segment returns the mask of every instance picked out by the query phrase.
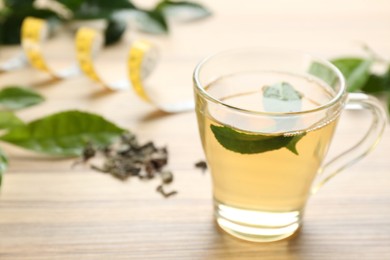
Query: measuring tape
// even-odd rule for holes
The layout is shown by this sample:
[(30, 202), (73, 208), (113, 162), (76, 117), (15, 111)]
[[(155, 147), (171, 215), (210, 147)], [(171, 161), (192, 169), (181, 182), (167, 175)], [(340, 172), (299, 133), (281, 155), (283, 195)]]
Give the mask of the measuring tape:
[(76, 55), (79, 67), (84, 74), (90, 79), (99, 83), (109, 90), (122, 90), (129, 89), (129, 85), (127, 80), (122, 80), (114, 82), (109, 82), (105, 81), (95, 68), (94, 62), (94, 58), (102, 48), (103, 44), (103, 38), (101, 33), (96, 30), (87, 27), (83, 27), (77, 30), (75, 39), (76, 51)]
[[(155, 100), (149, 90), (144, 83), (146, 77), (148, 77), (154, 67), (155, 67), (157, 59), (156, 58), (156, 48), (149, 42), (145, 40), (138, 40), (133, 42), (129, 52), (128, 59), (128, 71), (129, 79), (134, 90), (137, 95), (145, 101), (150, 103), (162, 110), (166, 112), (173, 113), (194, 110), (194, 104), (193, 100), (171, 103), (163, 103), (159, 100)], [(165, 87), (159, 87), (169, 94), (169, 90)]]
[(79, 66), (87, 77), (101, 84), (107, 89), (113, 91), (127, 89), (133, 89), (139, 98), (151, 104), (161, 110), (169, 113), (173, 113), (194, 110), (194, 104), (192, 101), (188, 101), (175, 103), (164, 103), (159, 100), (155, 100), (149, 90), (144, 83), (146, 79), (154, 69), (158, 60), (158, 49), (152, 44), (145, 40), (135, 40), (132, 44), (127, 56), (127, 67), (128, 79), (123, 80), (116, 82), (110, 82), (104, 81), (102, 76), (97, 71), (94, 65), (94, 58), (101, 47), (103, 42), (103, 38), (101, 32), (91, 28), (82, 27), (77, 31), (76, 38), (76, 49)]
[(64, 70), (54, 70), (47, 62), (44, 56), (43, 49), (44, 42), (47, 38), (48, 34), (48, 25), (46, 21), (42, 19), (31, 17), (27, 17), (23, 22), (21, 30), (21, 40), (23, 49), (28, 60), (32, 67), (36, 68), (36, 69), (50, 74), (55, 78), (61, 79), (70, 77), (79, 74), (80, 71), (76, 65), (74, 65)]
[(103, 46), (103, 38), (102, 33), (94, 29), (85, 27), (80, 28), (76, 33), (75, 42), (76, 54), (78, 66), (74, 66), (68, 69), (60, 71), (56, 71), (50, 67), (45, 58), (43, 52), (43, 44), (47, 37), (48, 31), (48, 25), (45, 20), (29, 17), (23, 21), (21, 38), (25, 55), (32, 66), (41, 71), (48, 73), (54, 77), (60, 79), (69, 77), (79, 73), (81, 71), (86, 76), (92, 80), (99, 83), (109, 90), (113, 91), (133, 89), (138, 97), (163, 111), (170, 113), (182, 112), (194, 109), (194, 103), (189, 101), (174, 103), (167, 103), (153, 99), (153, 95), (144, 83), (146, 79), (156, 66), (158, 58), (158, 52), (156, 47), (149, 42), (144, 40), (137, 40), (133, 42), (128, 52), (127, 63), (127, 69), (128, 79), (124, 79), (116, 82), (108, 82), (100, 75), (95, 66), (94, 59)]

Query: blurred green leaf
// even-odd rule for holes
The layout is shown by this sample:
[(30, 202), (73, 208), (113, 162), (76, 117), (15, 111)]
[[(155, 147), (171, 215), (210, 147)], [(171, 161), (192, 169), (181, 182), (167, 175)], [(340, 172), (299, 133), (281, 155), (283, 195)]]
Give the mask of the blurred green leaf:
[(0, 149), (0, 187), (2, 183), (2, 178), (3, 174), (6, 170), (8, 166), (8, 160), (6, 154), (2, 151), (4, 150)]
[(57, 0), (57, 1), (65, 6), (70, 10), (72, 11), (76, 11), (80, 9), (85, 9), (89, 8), (94, 9), (105, 9), (111, 11), (113, 11), (121, 9), (133, 9), (136, 7), (128, 0)]
[(371, 74), (368, 80), (361, 90), (367, 93), (373, 93), (377, 92), (390, 91), (390, 75), (389, 73), (385, 73), (387, 74), (381, 75)]
[(24, 122), (20, 119), (11, 111), (0, 111), (0, 129), (10, 129), (19, 126), (24, 125)]
[(371, 66), (373, 62), (371, 59), (365, 59), (350, 57), (342, 58), (335, 59), (331, 61), (342, 73), (346, 79), (347, 89), (351, 92), (359, 90), (365, 85), (368, 80), (370, 76), (370, 72)]
[(4, 0), (4, 5), (13, 9), (31, 9), (35, 1), (36, 0)]
[(187, 22), (196, 20), (204, 18), (210, 16), (211, 12), (207, 8), (200, 4), (188, 1), (181, 1), (163, 0), (157, 5), (156, 9), (164, 13), (165, 16), (174, 18), (176, 20), (183, 22)]
[(83, 4), (84, 0), (56, 0), (60, 3), (66, 7), (73, 12), (74, 11), (78, 9)]
[(84, 0), (82, 5), (87, 4), (90, 6), (95, 6), (104, 9), (118, 10), (119, 9), (131, 9), (135, 8), (133, 4), (128, 0)]
[(74, 19), (100, 19), (102, 18), (107, 19), (112, 16), (114, 12), (121, 10), (131, 9), (135, 9), (135, 7), (130, 1), (126, 0), (88, 0), (82, 1), (81, 5), (77, 6), (74, 2), (76, 0), (72, 0), (72, 4), (68, 3), (68, 7), (72, 7), (73, 9), (69, 8), (74, 12)]
[(5, 45), (14, 44), (20, 43), (20, 35), (21, 31), (20, 30), (24, 17), (11, 16), (4, 19), (0, 23), (0, 43)]
[(390, 113), (390, 95), (388, 94), (387, 103), (387, 107), (389, 115)]
[(50, 10), (42, 9), (29, 8), (25, 9), (21, 9), (17, 11), (12, 11), (6, 14), (0, 21), (0, 43), (8, 45), (11, 44), (16, 44), (20, 43), (21, 28), (23, 21), (26, 17), (30, 16), (47, 19), (52, 18), (56, 18), (58, 17), (56, 13)]
[(127, 27), (127, 21), (124, 20), (119, 18), (109, 18), (107, 22), (107, 26), (105, 30), (105, 36), (104, 34), (105, 40), (105, 44), (106, 46), (111, 45), (119, 41), (125, 32)]
[(126, 131), (100, 116), (95, 114), (77, 111), (66, 111), (47, 116), (24, 125), (13, 128), (0, 138), (1, 140), (20, 147), (38, 152), (54, 155), (69, 156), (80, 155), (84, 149), (86, 143), (90, 142), (102, 146), (108, 145)]
[(138, 9), (135, 13), (135, 15), (136, 21), (135, 19), (137, 29), (144, 32), (155, 34), (163, 34), (168, 32), (168, 25), (164, 16), (162, 12), (156, 9), (151, 11), (143, 10)]
[(332, 69), (325, 65), (319, 62), (312, 62), (308, 70), (308, 73), (317, 77), (321, 79), (325, 82), (329, 84), (331, 86), (333, 86), (338, 79), (337, 76)]
[(35, 91), (31, 89), (12, 86), (11, 87), (7, 87), (0, 90), (0, 106), (10, 110), (15, 110), (32, 106), (36, 105), (44, 101), (44, 97)]
[(377, 92), (390, 91), (390, 80), (389, 75), (386, 74), (382, 75), (372, 74), (369, 79), (368, 81), (362, 89), (364, 92), (369, 93)]
[(46, 9), (37, 9), (34, 5), (35, 0), (3, 0), (5, 7), (0, 12), (0, 44), (15, 44), (20, 43), (20, 31), (23, 20), (28, 16), (30, 16), (47, 19), (56, 18), (63, 22), (77, 20), (108, 19), (107, 29), (105, 33), (106, 45), (112, 44), (118, 41), (123, 35), (126, 29), (126, 25), (125, 21), (113, 19), (114, 15), (122, 11), (132, 11), (135, 17), (134, 22), (136, 28), (144, 32), (156, 34), (164, 34), (168, 32), (168, 26), (165, 15), (171, 15), (175, 20), (190, 21), (202, 18), (210, 15), (210, 11), (202, 5), (188, 1), (180, 1), (164, 0), (159, 3), (151, 10), (143, 10), (134, 5), (131, 0), (52, 0), (62, 5), (72, 13), (70, 17), (65, 18), (54, 11)]

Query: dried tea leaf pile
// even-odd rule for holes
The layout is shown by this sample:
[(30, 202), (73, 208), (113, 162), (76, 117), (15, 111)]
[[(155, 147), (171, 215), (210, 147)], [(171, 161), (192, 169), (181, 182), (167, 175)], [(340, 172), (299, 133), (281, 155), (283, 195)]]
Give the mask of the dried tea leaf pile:
[(130, 133), (123, 134), (118, 143), (113, 144), (112, 146), (99, 148), (89, 144), (84, 149), (82, 161), (87, 162), (92, 158), (101, 159), (99, 165), (94, 162), (91, 164), (91, 168), (97, 171), (109, 174), (118, 179), (124, 181), (132, 176), (140, 179), (147, 180), (153, 179), (157, 176), (161, 178), (161, 183), (156, 190), (165, 197), (169, 197), (178, 193), (176, 191), (166, 192), (164, 188), (164, 185), (172, 183), (174, 179), (172, 172), (164, 168), (168, 162), (168, 151), (166, 147), (156, 147), (153, 142), (148, 142), (144, 144), (140, 144), (134, 134)]

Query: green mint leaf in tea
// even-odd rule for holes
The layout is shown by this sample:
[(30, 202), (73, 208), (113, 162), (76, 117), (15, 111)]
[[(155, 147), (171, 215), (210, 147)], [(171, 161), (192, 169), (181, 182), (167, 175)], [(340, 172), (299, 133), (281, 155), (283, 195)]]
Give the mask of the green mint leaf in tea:
[[(293, 112), (297, 112), (302, 110), (302, 101), (303, 95), (299, 92), (290, 84), (286, 82), (282, 82), (267, 86), (262, 87), (263, 97), (262, 102), (264, 111), (269, 112), (276, 112), (280, 113)], [(273, 117), (274, 122), (273, 131), (280, 132), (290, 128), (296, 125), (297, 121), (297, 117)]]
[(264, 110), (268, 112), (295, 112), (301, 110), (301, 103), (302, 95), (290, 84), (286, 82), (280, 82), (269, 86), (265, 86), (262, 88), (263, 92), (263, 102)]
[[(253, 154), (266, 152), (280, 149), (285, 147), (297, 155), (296, 147), (295, 149), (296, 144), (299, 140), (304, 134), (292, 136), (276, 135), (268, 135), (251, 133), (247, 133), (235, 130), (229, 127), (225, 126), (221, 126), (211, 125), (210, 127), (217, 141), (225, 148), (231, 151), (243, 154)], [(290, 145), (289, 147), (290, 142), (294, 142)]]
[(297, 143), (307, 134), (305, 133), (301, 133), (303, 134), (296, 135), (293, 137), (291, 141), (287, 144), (286, 148), (292, 152), (297, 155), (299, 155), (299, 154), (296, 148)]
[[(236, 130), (228, 126), (219, 126), (211, 124), (210, 127), (213, 134), (217, 141), (225, 148), (231, 151), (243, 154), (253, 154), (266, 152), (286, 148), (293, 153), (299, 155), (296, 146), (297, 142), (302, 138), (304, 134), (288, 136), (281, 134), (267, 134), (250, 132), (246, 132), (242, 130)], [(288, 112), (294, 112), (301, 111), (302, 107), (302, 94), (295, 89), (292, 85), (286, 82), (279, 82), (272, 85), (267, 85), (262, 87), (262, 102), (264, 111), (269, 112), (277, 112), (281, 113)], [(274, 130), (281, 131), (287, 129), (296, 123), (296, 118), (274, 118)]]
[(263, 89), (263, 93), (264, 97), (269, 98), (285, 101), (299, 100), (303, 97), (302, 96), (298, 91), (296, 91), (292, 85), (286, 82), (282, 82), (269, 86), (265, 86)]

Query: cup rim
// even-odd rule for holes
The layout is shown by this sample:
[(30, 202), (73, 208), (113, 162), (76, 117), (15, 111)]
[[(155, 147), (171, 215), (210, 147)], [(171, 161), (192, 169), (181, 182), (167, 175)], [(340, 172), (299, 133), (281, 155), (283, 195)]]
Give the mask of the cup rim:
[[(215, 53), (208, 56), (202, 59), (196, 66), (193, 73), (193, 80), (195, 87), (203, 97), (212, 102), (223, 106), (233, 110), (239, 112), (256, 115), (283, 116), (287, 116), (307, 114), (324, 110), (331, 107), (339, 102), (343, 98), (346, 93), (346, 85), (344, 76), (341, 72), (337, 67), (327, 60), (316, 55), (304, 51), (287, 49), (280, 48), (260, 47), (253, 47), (251, 48), (236, 48)], [(211, 95), (205, 90), (205, 86), (201, 83), (199, 78), (202, 67), (206, 64), (211, 60), (215, 58), (236, 52), (245, 51), (260, 51), (264, 51), (268, 50), (269, 51), (299, 54), (303, 56), (306, 55), (324, 64), (334, 71), (338, 78), (340, 82), (340, 88), (336, 95), (330, 100), (326, 103), (315, 108), (306, 110), (291, 112), (274, 112), (258, 111), (241, 108), (236, 106), (230, 105), (216, 98)]]

